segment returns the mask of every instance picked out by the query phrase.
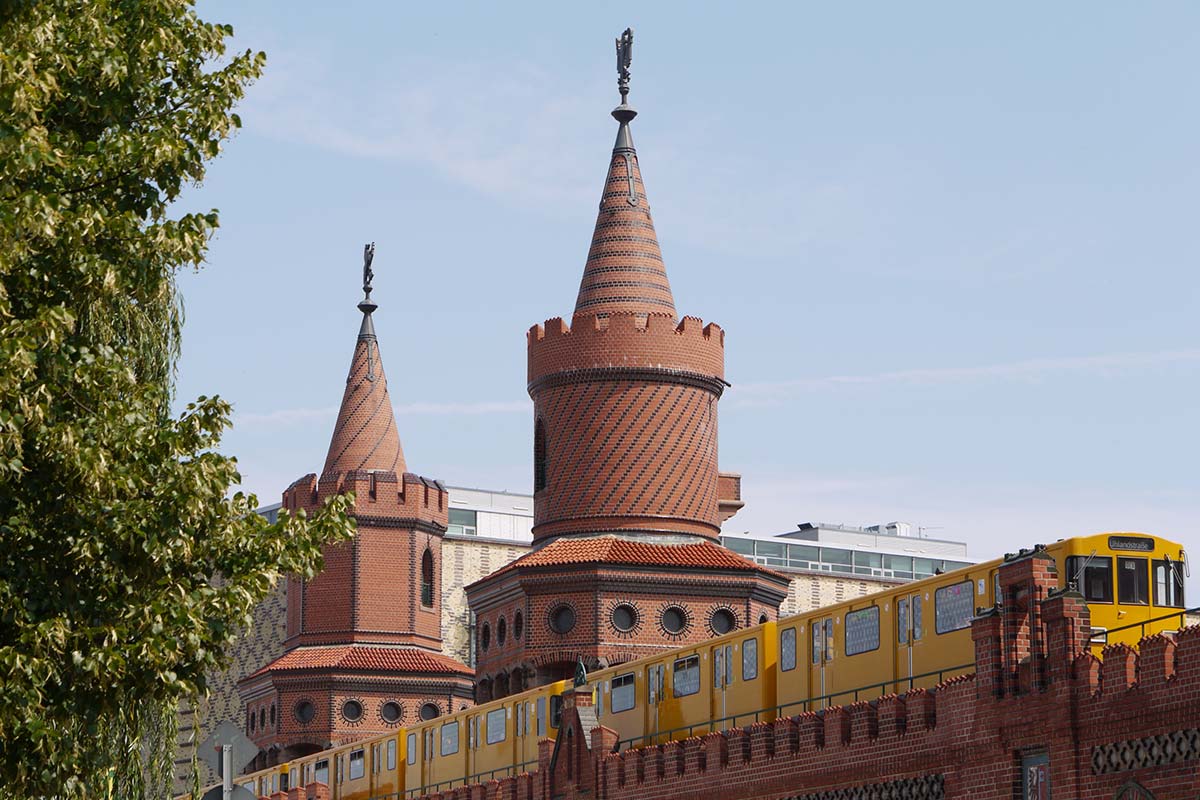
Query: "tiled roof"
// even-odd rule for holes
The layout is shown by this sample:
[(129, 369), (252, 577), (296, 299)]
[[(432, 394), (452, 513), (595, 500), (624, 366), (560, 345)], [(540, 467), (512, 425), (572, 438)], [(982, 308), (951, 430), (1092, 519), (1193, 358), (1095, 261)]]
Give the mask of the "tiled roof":
[(472, 672), (468, 667), (446, 656), (409, 647), (393, 647), (362, 645), (300, 647), (290, 651), (256, 672), (250, 678), (269, 672), (301, 670), (331, 669), (357, 671), (451, 674)]
[(593, 563), (731, 570), (780, 574), (761, 566), (726, 548), (709, 541), (675, 545), (651, 543), (607, 535), (580, 539), (559, 539), (514, 561), (494, 572), (489, 577), (520, 567), (535, 567)]

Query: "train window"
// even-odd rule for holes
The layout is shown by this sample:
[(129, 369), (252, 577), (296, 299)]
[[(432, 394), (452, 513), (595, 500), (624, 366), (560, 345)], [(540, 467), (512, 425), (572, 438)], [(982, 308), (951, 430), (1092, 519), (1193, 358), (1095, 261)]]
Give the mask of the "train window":
[(1153, 561), (1154, 579), (1154, 605), (1185, 608), (1183, 577), (1181, 573), (1182, 566), (1180, 562), (1165, 559)]
[(1147, 581), (1147, 560), (1143, 558), (1130, 558), (1120, 557), (1118, 561), (1118, 599), (1119, 603), (1140, 604), (1148, 604), (1149, 596)]
[(279, 790), (282, 792), (286, 792), (289, 787), (289, 776), (287, 772), (282, 772), (279, 777)]
[(544, 696), (536, 698), (536, 734), (539, 738), (545, 735), (546, 711), (546, 699)]
[(562, 695), (555, 695), (550, 698), (550, 726), (557, 729), (561, 726), (561, 721), (563, 704)]
[(647, 693), (647, 701), (651, 706), (662, 700), (665, 665), (654, 665), (648, 668)]
[(911, 597), (910, 607), (912, 616), (911, 637), (913, 641), (920, 641), (923, 637), (923, 600), (922, 596), (918, 594)]
[(506, 709), (502, 707), (488, 712), (486, 716), (486, 744), (494, 744), (503, 741), (506, 737)]
[(521, 736), (528, 732), (523, 729), (525, 722), (524, 712), (523, 712), (525, 704), (518, 702), (515, 707), (516, 711), (516, 716), (515, 735)]
[(386, 769), (390, 771), (396, 769), (397, 743), (395, 739), (389, 739), (386, 746)]
[(879, 626), (880, 614), (878, 606), (872, 606), (865, 609), (849, 612), (845, 616), (845, 650), (847, 657), (872, 651), (879, 648), (880, 641)]
[(451, 755), (457, 753), (459, 749), (459, 725), (458, 721), (453, 721), (442, 725), (440, 732), (440, 754), (443, 756)]
[(758, 671), (757, 644), (757, 639), (750, 638), (744, 641), (742, 645), (742, 680), (746, 681), (756, 679)]
[(967, 581), (938, 588), (935, 593), (935, 629), (938, 634), (943, 634), (969, 627), (974, 614), (974, 598), (972, 581)]
[(673, 697), (680, 697), (698, 693), (700, 689), (700, 677), (699, 658), (696, 654), (675, 661), (673, 665)]
[(824, 621), (825, 632), (824, 636), (825, 640), (825, 661), (831, 661), (834, 657), (834, 631), (833, 627), (834, 623), (833, 619), (829, 618)]
[[(406, 763), (412, 765), (416, 763), (417, 753), (417, 749), (416, 733), (410, 733), (407, 735), (406, 746), (407, 751), (406, 758)], [(318, 764), (318, 769), (321, 767)]]
[(824, 648), (823, 641), (823, 627), (819, 621), (814, 621), (812, 628), (812, 663), (815, 665), (820, 663), (822, 652)]
[(614, 714), (634, 708), (635, 703), (635, 673), (629, 673), (624, 675), (613, 677), (611, 685), (611, 709)]
[(908, 643), (909, 626), (909, 602), (907, 598), (902, 598), (897, 601), (897, 617), (898, 643), (903, 645)]
[(378, 774), (381, 770), (382, 765), (381, 752), (381, 745), (377, 744), (372, 746), (371, 751), (371, 772), (374, 774)]
[(1088, 602), (1112, 603), (1113, 597), (1112, 558), (1106, 557), (1069, 556), (1066, 562), (1067, 581), (1075, 582)]
[(780, 667), (782, 671), (790, 671), (796, 667), (796, 627), (791, 627), (781, 631), (780, 638)]
[(349, 780), (361, 779), (365, 774), (365, 753), (363, 749), (350, 751), (349, 758), (349, 765), (348, 776)]

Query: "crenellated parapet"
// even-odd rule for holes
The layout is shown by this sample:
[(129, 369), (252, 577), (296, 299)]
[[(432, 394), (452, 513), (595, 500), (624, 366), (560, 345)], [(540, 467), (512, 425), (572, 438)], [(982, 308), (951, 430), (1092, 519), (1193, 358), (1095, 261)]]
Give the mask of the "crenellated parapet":
[(448, 491), (441, 482), (408, 472), (401, 473), (375, 470), (352, 470), (328, 473), (319, 477), (311, 473), (293, 482), (283, 494), (283, 508), (292, 511), (303, 509), (310, 514), (335, 495), (353, 493), (355, 498), (351, 512), (359, 525), (416, 526), (430, 533), (444, 533), (448, 522)]
[(597, 380), (608, 374), (657, 374), (701, 381), (719, 395), (724, 387), (724, 331), (715, 323), (706, 324), (696, 317), (684, 317), (677, 323), (671, 317), (614, 311), (605, 317), (590, 315), (575, 315), (571, 327), (561, 318), (553, 318), (531, 328), (527, 334), (529, 391), (532, 395), (543, 385), (556, 381)]

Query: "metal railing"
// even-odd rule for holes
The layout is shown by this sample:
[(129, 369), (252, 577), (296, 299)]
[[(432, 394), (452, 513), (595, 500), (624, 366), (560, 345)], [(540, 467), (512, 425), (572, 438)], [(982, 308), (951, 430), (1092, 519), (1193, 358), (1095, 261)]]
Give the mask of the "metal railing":
[[(654, 732), (617, 741), (616, 751), (634, 746), (644, 746), (679, 738), (687, 738), (698, 733), (706, 733), (735, 728), (831, 706), (835, 698), (844, 698), (850, 702), (858, 702), (861, 696), (876, 691), (872, 698), (885, 694), (889, 688), (894, 693), (899, 693), (902, 686), (906, 685), (905, 692), (914, 689), (917, 681), (936, 676), (933, 684), (941, 683), (951, 673), (966, 674), (962, 671), (974, 669), (975, 662), (915, 675), (867, 685), (828, 694), (820, 695), (743, 713), (705, 721), (686, 726)], [(789, 714), (782, 713), (789, 709), (798, 709)], [(674, 736), (683, 733), (682, 737)]]
[[(1179, 622), (1179, 628), (1185, 627), (1187, 622), (1187, 616), (1200, 614), (1200, 607), (1183, 609), (1161, 616), (1150, 619), (1135, 622), (1114, 628), (1102, 629), (1093, 628), (1094, 634), (1105, 636), (1103, 644), (1111, 643), (1109, 638), (1112, 634), (1134, 629), (1139, 629), (1138, 641), (1146, 636), (1146, 626), (1165, 621), (1178, 618)], [(1093, 642), (1099, 644), (1101, 642)]]
[[(451, 788), (479, 783), (499, 777), (511, 777), (529, 770), (523, 769), (538, 763), (537, 758), (517, 764), (500, 767), (490, 770), (454, 778), (432, 784), (425, 785), (418, 788), (407, 790), (403, 793), (403, 798), (416, 798), (429, 794), (439, 792), (444, 788)], [(390, 795), (383, 800), (390, 800)], [(394, 797), (399, 798), (399, 793)]]

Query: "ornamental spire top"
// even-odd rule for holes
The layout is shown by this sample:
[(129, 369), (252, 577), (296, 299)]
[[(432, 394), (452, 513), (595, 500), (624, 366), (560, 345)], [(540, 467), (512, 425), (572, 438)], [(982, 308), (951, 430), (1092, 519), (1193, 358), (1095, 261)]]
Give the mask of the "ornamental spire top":
[(627, 105), (627, 96), (629, 92), (630, 74), (630, 68), (632, 60), (633, 28), (627, 28), (621, 36), (616, 39), (617, 70), (619, 77), (618, 84), (622, 106)]

